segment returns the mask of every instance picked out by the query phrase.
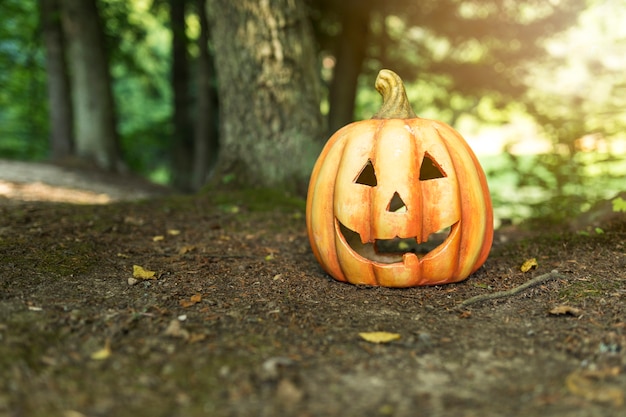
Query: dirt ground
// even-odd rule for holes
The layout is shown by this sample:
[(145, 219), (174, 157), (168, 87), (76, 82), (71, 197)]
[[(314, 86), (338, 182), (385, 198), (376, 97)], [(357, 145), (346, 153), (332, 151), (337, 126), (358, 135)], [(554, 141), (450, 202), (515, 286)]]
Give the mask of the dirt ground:
[[(199, 196), (161, 196), (161, 191), (122, 180), (116, 186), (127, 186), (115, 198), (98, 188), (92, 195), (109, 195), (108, 204), (42, 202), (30, 183), (4, 178), (0, 191), (0, 416), (124, 417), (243, 416), (549, 416), (625, 416), (626, 410), (626, 221), (623, 217), (584, 234), (545, 229), (538, 233), (511, 228), (497, 231), (493, 250), (485, 266), (460, 284), (406, 289), (359, 287), (333, 281), (320, 269), (309, 248), (304, 221), (304, 202), (269, 192), (208, 192)], [(512, 296), (457, 307), (472, 296), (509, 290), (555, 269), (559, 275)], [(401, 338), (380, 345), (361, 339), (359, 332), (393, 332)], [(519, 267), (532, 257), (539, 265), (524, 274)], [(155, 274), (133, 277), (135, 265)], [(60, 187), (71, 195), (76, 183)], [(53, 187), (39, 181), (47, 196)]]

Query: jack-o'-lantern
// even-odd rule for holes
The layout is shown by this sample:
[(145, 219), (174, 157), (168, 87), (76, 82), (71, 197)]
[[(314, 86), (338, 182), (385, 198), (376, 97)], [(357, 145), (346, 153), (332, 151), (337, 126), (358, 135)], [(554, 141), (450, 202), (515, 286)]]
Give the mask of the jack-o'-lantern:
[(405, 287), (450, 283), (465, 279), (485, 262), (492, 244), (493, 230), (492, 207), (485, 175), (475, 155), (460, 134), (447, 124), (417, 117), (410, 106), (400, 77), (392, 71), (381, 70), (374, 85), (384, 98), (380, 111), (372, 119), (352, 123), (340, 129), (328, 141), (314, 166), (309, 185), (306, 210), (307, 229), (313, 253), (326, 272), (336, 279), (354, 284)]

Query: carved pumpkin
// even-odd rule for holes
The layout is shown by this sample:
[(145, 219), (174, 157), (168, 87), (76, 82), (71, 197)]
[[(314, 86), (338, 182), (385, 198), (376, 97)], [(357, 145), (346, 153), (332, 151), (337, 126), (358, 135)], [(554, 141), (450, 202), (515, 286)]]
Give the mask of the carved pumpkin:
[(418, 118), (410, 107), (401, 79), (393, 71), (381, 70), (376, 81), (376, 88), (384, 98), (381, 110), (371, 119), (350, 124), (337, 131), (328, 141), (314, 166), (308, 190), (306, 213), (307, 230), (314, 255), (325, 270), (335, 279), (355, 284), (400, 287), (442, 284), (463, 280), (482, 265), (487, 257), (492, 243), (493, 229), (492, 207), (485, 175), (474, 154), (461, 135), (445, 123)]

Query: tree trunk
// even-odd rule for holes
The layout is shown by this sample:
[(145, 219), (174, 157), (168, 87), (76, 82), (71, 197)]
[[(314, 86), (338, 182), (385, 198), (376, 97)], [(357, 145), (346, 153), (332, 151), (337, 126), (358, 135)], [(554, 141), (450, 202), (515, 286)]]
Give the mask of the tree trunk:
[(42, 29), (42, 35), (45, 47), (46, 66), (49, 108), (50, 132), (50, 143), (51, 159), (60, 160), (71, 156), (73, 148), (73, 130), (72, 107), (68, 74), (65, 56), (65, 43), (61, 21), (61, 12), (59, 0), (39, 0), (39, 10)]
[(199, 50), (197, 79), (198, 91), (194, 137), (193, 188), (198, 190), (206, 183), (209, 175), (217, 159), (218, 146), (217, 139), (217, 133), (216, 99), (213, 84), (215, 77), (215, 69), (208, 49), (209, 37), (209, 28), (206, 13), (206, 0), (196, 0), (200, 24), (200, 34), (198, 40), (198, 46)]
[(209, 0), (209, 8), (214, 45), (220, 107), (220, 160), (217, 173), (222, 180), (234, 180), (238, 185), (272, 187), (301, 193), (305, 192), (311, 170), (322, 144), (322, 127), (319, 94), (320, 81), (312, 32), (303, 0)]
[(339, 4), (342, 28), (341, 34), (337, 39), (337, 43), (335, 55), (336, 61), (329, 93), (329, 99), (328, 130), (332, 133), (354, 120), (354, 109), (359, 76), (361, 72), (363, 63), (367, 55), (367, 50), (370, 20), (370, 6), (368, 1), (347, 0)]
[(192, 191), (193, 133), (190, 112), (189, 76), (190, 78), (188, 50), (188, 39), (186, 33), (186, 6), (187, 0), (169, 0), (172, 37), (172, 69), (171, 80), (174, 99), (173, 123), (172, 158), (172, 184), (181, 191)]
[(120, 157), (113, 96), (111, 86), (111, 81), (101, 22), (95, 0), (62, 0), (62, 20), (68, 46), (68, 52), (74, 113), (75, 151), (78, 157), (92, 162), (101, 168), (109, 170), (122, 170), (123, 166)]

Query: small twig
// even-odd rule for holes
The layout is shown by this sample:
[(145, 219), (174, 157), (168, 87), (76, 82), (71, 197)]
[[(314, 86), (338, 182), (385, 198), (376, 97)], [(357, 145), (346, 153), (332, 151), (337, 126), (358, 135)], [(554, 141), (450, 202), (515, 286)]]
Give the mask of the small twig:
[(565, 278), (563, 275), (559, 274), (557, 270), (554, 270), (548, 273), (538, 276), (523, 284), (505, 291), (500, 291), (488, 294), (483, 294), (469, 298), (458, 305), (455, 309), (462, 309), (470, 305), (484, 301), (513, 296), (531, 287), (555, 278)]

